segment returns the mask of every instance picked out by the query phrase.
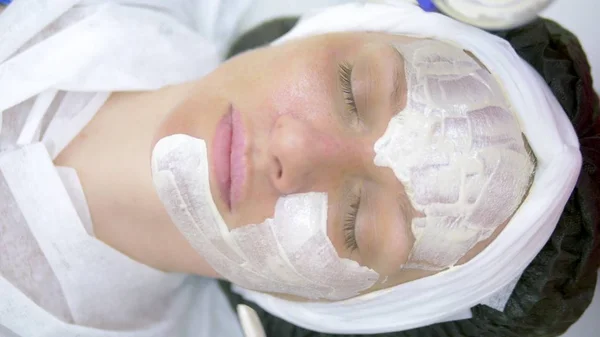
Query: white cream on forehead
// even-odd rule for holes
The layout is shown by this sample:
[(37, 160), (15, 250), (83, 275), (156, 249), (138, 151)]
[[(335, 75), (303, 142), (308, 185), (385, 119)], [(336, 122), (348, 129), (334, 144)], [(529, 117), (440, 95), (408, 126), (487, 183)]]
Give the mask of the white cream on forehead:
[(391, 119), (385, 133), (374, 145), (376, 165), (390, 168), (404, 185), (413, 207), (425, 215), (412, 220), (411, 227), (415, 240), (408, 262), (402, 267), (432, 270), (441, 270), (452, 266), (479, 242), (490, 237), (497, 227), (507, 220), (517, 208), (527, 190), (533, 166), (523, 140), (518, 122), (513, 115), (501, 89), (491, 74), (461, 49), (433, 40), (423, 40), (396, 47), (405, 59), (405, 69), (408, 92), (406, 108)]
[(275, 207), (275, 216), (259, 224), (250, 224), (230, 231), (217, 209), (210, 191), (207, 151), (205, 141), (186, 135), (173, 135), (161, 139), (153, 149), (152, 162), (153, 181), (159, 196), (173, 222), (195, 249), (217, 272), (237, 285), (253, 290), (294, 295), (312, 299), (340, 300), (352, 297), (369, 288), (378, 280), (379, 276), (376, 272), (351, 260), (340, 258), (327, 234), (327, 195), (323, 193), (311, 193), (290, 195), (279, 199)]

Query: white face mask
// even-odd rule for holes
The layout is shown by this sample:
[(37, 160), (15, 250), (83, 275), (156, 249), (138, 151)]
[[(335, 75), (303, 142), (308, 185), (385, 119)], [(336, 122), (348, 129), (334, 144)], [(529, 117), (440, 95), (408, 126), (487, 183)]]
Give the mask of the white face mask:
[(210, 192), (208, 160), (205, 141), (186, 135), (172, 135), (160, 140), (153, 149), (152, 164), (153, 180), (159, 196), (174, 223), (197, 251), (221, 275), (240, 286), (256, 291), (290, 294), (312, 299), (340, 300), (352, 297), (369, 288), (378, 280), (379, 276), (376, 272), (348, 259), (340, 259), (327, 234), (327, 195), (323, 193), (296, 194), (280, 198), (276, 204), (274, 219), (266, 219), (263, 223), (244, 226), (230, 231), (218, 211)]
[(375, 144), (375, 165), (390, 167), (405, 187), (413, 207), (425, 216), (413, 219), (411, 227), (416, 240), (408, 261), (403, 267), (431, 270), (440, 270), (451, 267), (477, 243), (490, 237), (494, 231), (512, 215), (526, 193), (534, 166), (526, 150), (518, 122), (511, 112), (503, 92), (491, 74), (461, 49), (434, 40), (423, 40), (412, 44), (395, 46), (405, 59), (405, 69), (408, 91), (406, 108), (391, 119), (385, 133)]

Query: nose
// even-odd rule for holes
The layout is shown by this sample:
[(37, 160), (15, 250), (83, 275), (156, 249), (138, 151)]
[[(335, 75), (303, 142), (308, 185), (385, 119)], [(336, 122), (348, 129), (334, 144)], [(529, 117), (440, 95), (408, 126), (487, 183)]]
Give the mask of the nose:
[(281, 115), (277, 119), (270, 133), (269, 142), (269, 178), (273, 186), (282, 194), (301, 193), (311, 191), (317, 191), (320, 181), (331, 175), (331, 171), (334, 167), (339, 170), (333, 162), (338, 161), (341, 155), (333, 135), (323, 130), (318, 130), (312, 122), (300, 119), (290, 115)]

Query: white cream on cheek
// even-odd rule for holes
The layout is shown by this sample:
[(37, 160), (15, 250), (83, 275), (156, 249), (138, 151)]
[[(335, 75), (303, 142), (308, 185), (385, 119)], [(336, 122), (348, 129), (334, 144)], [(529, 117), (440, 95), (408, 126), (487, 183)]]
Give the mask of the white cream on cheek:
[(259, 291), (289, 294), (312, 299), (340, 300), (355, 296), (374, 285), (379, 276), (376, 272), (353, 261), (339, 257), (327, 234), (327, 195), (323, 193), (296, 194), (279, 198), (275, 208), (275, 216), (257, 224), (250, 224), (230, 231), (217, 209), (210, 191), (207, 151), (205, 141), (186, 135), (173, 135), (161, 139), (153, 149), (152, 162), (153, 181), (158, 194), (173, 222), (199, 254), (221, 275), (242, 287)]

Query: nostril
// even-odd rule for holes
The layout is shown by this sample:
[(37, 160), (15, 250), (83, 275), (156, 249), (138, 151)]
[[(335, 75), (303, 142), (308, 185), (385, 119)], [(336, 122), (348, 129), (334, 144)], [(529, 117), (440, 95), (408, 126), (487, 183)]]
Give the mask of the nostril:
[[(296, 192), (301, 187), (298, 185), (302, 183), (298, 174), (298, 171), (294, 170), (298, 166), (291, 166), (294, 162), (290, 163), (288, 158), (281, 159), (273, 155), (271, 163), (271, 172), (269, 174), (272, 186), (282, 195), (288, 195)], [(283, 166), (287, 164), (287, 167)]]
[(283, 175), (283, 171), (281, 163), (279, 160), (280, 159), (276, 159), (277, 170), (276, 173), (276, 177), (278, 180), (281, 179), (282, 175)]

